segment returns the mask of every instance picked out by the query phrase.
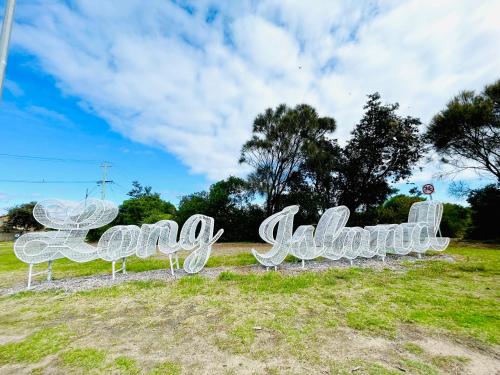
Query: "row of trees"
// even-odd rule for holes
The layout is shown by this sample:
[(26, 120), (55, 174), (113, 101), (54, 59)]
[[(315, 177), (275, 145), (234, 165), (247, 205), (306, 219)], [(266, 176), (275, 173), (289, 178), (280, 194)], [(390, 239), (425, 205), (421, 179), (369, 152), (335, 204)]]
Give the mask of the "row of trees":
[[(467, 197), (471, 209), (446, 203), (442, 226), (443, 235), (455, 237), (464, 235), (479, 239), (498, 239), (500, 235), (497, 227), (500, 205), (500, 79), (478, 95), (471, 91), (462, 92), (448, 103), (445, 109), (435, 116), (422, 135), (419, 130), (422, 124), (418, 118), (399, 115), (398, 104), (383, 104), (379, 93), (369, 94), (362, 118), (343, 147), (335, 138), (336, 121), (329, 117), (320, 117), (314, 107), (304, 104), (291, 108), (283, 104), (258, 115), (254, 121), (252, 138), (242, 146), (240, 161), (253, 169), (246, 179), (231, 177), (213, 184), (208, 191), (199, 192), (183, 197), (178, 208), (164, 200), (148, 186), (135, 182), (127, 200), (120, 205), (119, 215), (112, 225), (152, 223), (164, 219), (174, 219), (182, 225), (191, 214), (202, 213), (214, 217), (217, 227), (225, 228), (224, 241), (258, 240), (258, 226), (264, 218), (290, 204), (299, 204), (301, 208), (297, 217), (297, 225), (315, 223), (327, 208), (338, 205), (346, 205), (351, 211), (350, 226), (407, 221), (408, 209), (414, 201), (421, 200), (417, 189), (410, 190), (411, 196), (397, 195), (393, 184), (407, 180), (424, 154), (433, 148), (455, 172), (470, 168), (494, 178), (496, 182), (481, 189), (472, 190), (463, 185), (455, 193)], [(105, 228), (91, 232), (91, 239), (96, 239)], [(16, 213), (9, 212), (10, 221), (15, 220)]]
[[(238, 241), (259, 241), (257, 228), (267, 215), (263, 207), (252, 202), (252, 194), (248, 192), (248, 182), (236, 177), (230, 177), (212, 185), (208, 191), (199, 192), (183, 197), (178, 209), (160, 198), (159, 194), (150, 192), (132, 196), (123, 202), (120, 207), (118, 216), (112, 224), (89, 232), (88, 238), (92, 243), (98, 240), (104, 231), (113, 225), (138, 225), (152, 223), (162, 220), (174, 220), (182, 225), (188, 217), (196, 213), (203, 213), (215, 218), (216, 230), (223, 227), (225, 231), (222, 240), (227, 242)], [(442, 236), (459, 237), (467, 237), (483, 239), (488, 238), (497, 230), (496, 224), (480, 213), (488, 211), (483, 206), (490, 200), (491, 188), (481, 190), (478, 194), (474, 194), (471, 204), (471, 208), (449, 203), (444, 203), (444, 214), (441, 226)], [(390, 223), (406, 222), (411, 204), (424, 199), (415, 195), (410, 196), (400, 194), (392, 197), (376, 208), (373, 214), (377, 222)], [(14, 207), (9, 210), (9, 219), (1, 229), (8, 232), (14, 231), (42, 230), (43, 226), (33, 218), (32, 211), (36, 202), (31, 202)], [(142, 186), (135, 181), (135, 187)], [(476, 225), (472, 225), (472, 216)], [(495, 203), (499, 207), (500, 201)]]
[(317, 220), (320, 214), (329, 207), (341, 204), (345, 205), (353, 212), (353, 223), (360, 224), (371, 221), (366, 217), (394, 191), (390, 184), (410, 176), (413, 167), (423, 154), (423, 143), (419, 133), (420, 120), (412, 117), (402, 117), (397, 114), (398, 104), (383, 105), (379, 93), (369, 95), (364, 115), (355, 128), (346, 145), (342, 148), (332, 135), (336, 127), (334, 118), (320, 118), (314, 108), (303, 104), (291, 109), (281, 104), (276, 110), (270, 109), (256, 118), (253, 128), (253, 136), (242, 148), (240, 162), (249, 165), (254, 169), (247, 179), (251, 190), (264, 196), (266, 213), (270, 215), (289, 204), (300, 204), (304, 221)]
[[(226, 239), (254, 239), (258, 224), (262, 219), (290, 204), (299, 204), (301, 209), (297, 218), (297, 224), (316, 222), (327, 207), (346, 205), (351, 211), (350, 225), (367, 225), (376, 223), (405, 221), (412, 202), (421, 198), (415, 188), (410, 191), (414, 196), (392, 196), (398, 192), (392, 186), (409, 178), (423, 155), (432, 149), (442, 157), (441, 161), (450, 165), (454, 173), (470, 168), (483, 175), (490, 176), (497, 182), (480, 189), (463, 189), (458, 193), (466, 196), (471, 208), (446, 203), (442, 226), (443, 235), (455, 237), (464, 235), (479, 239), (498, 239), (500, 235), (497, 227), (500, 195), (500, 80), (488, 86), (479, 94), (469, 91), (462, 92), (451, 100), (444, 109), (433, 118), (423, 134), (419, 131), (422, 124), (418, 118), (398, 114), (399, 104), (383, 104), (378, 92), (368, 96), (363, 115), (343, 148), (335, 138), (336, 121), (329, 117), (320, 117), (314, 108), (304, 104), (291, 108), (283, 104), (274, 109), (270, 108), (255, 118), (251, 139), (242, 146), (240, 161), (253, 169), (245, 181), (233, 178), (213, 184), (208, 192), (197, 193), (183, 198), (178, 211), (205, 212), (226, 225)], [(221, 205), (213, 204), (216, 192), (228, 194)], [(263, 209), (253, 203), (255, 194), (264, 198)], [(246, 225), (239, 225), (241, 217)]]

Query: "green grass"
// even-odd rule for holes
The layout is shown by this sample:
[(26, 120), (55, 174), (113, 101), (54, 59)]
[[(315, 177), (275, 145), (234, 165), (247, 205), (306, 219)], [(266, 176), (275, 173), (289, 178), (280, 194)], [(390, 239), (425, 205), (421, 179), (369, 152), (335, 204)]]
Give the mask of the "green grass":
[(62, 353), (61, 358), (64, 365), (69, 367), (73, 367), (80, 368), (84, 370), (98, 369), (104, 366), (106, 358), (106, 351), (93, 348), (75, 348)]
[(433, 356), (431, 359), (431, 363), (437, 367), (444, 369), (449, 369), (455, 367), (461, 368), (462, 366), (470, 361), (468, 358), (460, 356)]
[(115, 359), (115, 367), (121, 372), (119, 373), (130, 375), (140, 374), (141, 372), (140, 368), (137, 365), (137, 361), (131, 358), (129, 358), (125, 356), (119, 356), (119, 357)]
[(414, 343), (409, 342), (404, 344), (403, 348), (409, 352), (416, 355), (420, 355), (424, 353), (424, 349), (420, 346)]
[[(13, 285), (26, 282), (27, 273), (28, 267), (15, 256), (12, 242), (0, 243), (0, 289), (12, 286)], [(111, 263), (101, 260), (97, 260), (83, 264), (76, 263), (66, 259), (57, 259), (53, 264), (53, 279), (61, 279), (111, 273)], [(127, 272), (141, 272), (150, 270), (163, 269), (169, 268), (169, 262), (167, 257), (158, 254), (157, 256), (144, 259), (133, 256), (127, 258)], [(250, 252), (231, 255), (218, 255), (215, 253), (209, 258), (206, 267), (234, 266), (239, 266), (252, 265), (257, 263), (254, 257), (253, 257)], [(35, 271), (39, 270), (41, 271), (46, 269), (47, 264), (43, 263), (35, 266)], [(36, 277), (36, 280), (42, 279), (46, 275)], [(181, 255), (180, 260), (181, 268), (183, 263), (183, 258)], [(287, 261), (293, 261), (290, 257)]]
[(401, 362), (401, 367), (407, 371), (413, 374), (424, 375), (439, 375), (439, 371), (433, 366), (419, 360), (403, 359)]
[(65, 326), (60, 326), (49, 328), (43, 328), (33, 333), (24, 339), (16, 342), (0, 345), (0, 364), (24, 362), (25, 363), (35, 363), (49, 355), (54, 354), (65, 348), (70, 342), (72, 337)]
[[(392, 374), (401, 372), (398, 367), (415, 374), (436, 374), (449, 367), (464, 372), (469, 358), (449, 356), (432, 356), (405, 334), (417, 330), (420, 335), (456, 339), (475, 348), (483, 346), (494, 348), (500, 343), (499, 289), (500, 253), (497, 249), (453, 247), (446, 252), (456, 257), (455, 263), (436, 259), (407, 263), (401, 271), (352, 268), (334, 269), (319, 273), (302, 272), (292, 276), (276, 272), (242, 274), (225, 271), (214, 280), (198, 275), (167, 283), (161, 280), (128, 282), (109, 287), (74, 293), (65, 293), (60, 291), (26, 292), (0, 297), (0, 341), (0, 367), (15, 364), (22, 366), (32, 363), (47, 373), (74, 371), (99, 373), (111, 372), (124, 374), (171, 373), (200, 373), (208, 366), (221, 365), (206, 371), (217, 373), (239, 373), (244, 365), (248, 373), (257, 362), (269, 364), (255, 373), (287, 373), (285, 363), (315, 372), (350, 373), (354, 367), (357, 374)], [(395, 338), (405, 343), (386, 349), (381, 358), (366, 358), (362, 352), (354, 352), (347, 358), (335, 358), (336, 348), (344, 346), (349, 353), (351, 337), (376, 337), (391, 343)], [(9, 263), (10, 255), (2, 252), (0, 268), (0, 280), (11, 283), (21, 269), (24, 278), (24, 264)], [(228, 256), (227, 262), (211, 257), (212, 266), (251, 262), (246, 253)], [(59, 277), (74, 277), (76, 268), (64, 271), (64, 261), (60, 262)], [(166, 266), (163, 260), (142, 261), (141, 267)], [(94, 264), (77, 265), (83, 274), (96, 269)]]
[(210, 267), (233, 266), (243, 266), (257, 264), (255, 257), (250, 253), (244, 253), (232, 255), (222, 256), (214, 255), (210, 257), (205, 267)]
[(351, 360), (340, 362), (332, 362), (330, 366), (330, 374), (335, 375), (349, 375), (353, 374), (374, 375), (400, 375), (401, 371), (392, 370), (387, 368), (379, 363), (367, 361), (359, 358), (356, 358)]
[(115, 367), (121, 374), (128, 375), (134, 375), (139, 374), (142, 372), (141, 371), (137, 364), (137, 361), (131, 358), (124, 356), (120, 356), (115, 359), (114, 363)]
[(149, 374), (152, 375), (177, 375), (181, 374), (181, 366), (175, 362), (167, 361), (156, 366)]

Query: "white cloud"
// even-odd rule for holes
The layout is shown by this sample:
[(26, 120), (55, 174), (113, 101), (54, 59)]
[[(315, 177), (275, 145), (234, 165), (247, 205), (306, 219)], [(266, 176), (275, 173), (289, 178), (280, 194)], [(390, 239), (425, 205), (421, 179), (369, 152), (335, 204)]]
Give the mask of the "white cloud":
[(31, 105), (26, 108), (26, 111), (38, 117), (46, 118), (50, 120), (58, 122), (60, 124), (62, 123), (71, 124), (70, 120), (64, 115), (56, 111), (52, 110), (43, 107)]
[(6, 80), (4, 85), (6, 90), (7, 90), (15, 97), (19, 97), (23, 95), (24, 95), (24, 91), (19, 85), (14, 82), (10, 80)]
[[(382, 2), (277, 1), (247, 2), (219, 1), (194, 2), (191, 13), (171, 2), (130, 0), (112, 1), (87, 0), (64, 2), (40, 1), (18, 4), (12, 44), (36, 56), (42, 69), (52, 75), (63, 92), (81, 98), (82, 105), (107, 120), (112, 128), (137, 141), (160, 147), (176, 155), (194, 172), (216, 179), (243, 172), (237, 163), (240, 147), (249, 136), (253, 118), (266, 108), (284, 102), (290, 105), (307, 102), (317, 107), (321, 114), (336, 117), (338, 124), (337, 138), (346, 139), (361, 114), (366, 95), (378, 90), (387, 102), (400, 101), (402, 113), (420, 117), (427, 122), (454, 94), (463, 89), (478, 89), (497, 78), (500, 71), (500, 25), (495, 17), (500, 11), (498, 1), (428, 1)], [(210, 13), (213, 19), (205, 21)]]

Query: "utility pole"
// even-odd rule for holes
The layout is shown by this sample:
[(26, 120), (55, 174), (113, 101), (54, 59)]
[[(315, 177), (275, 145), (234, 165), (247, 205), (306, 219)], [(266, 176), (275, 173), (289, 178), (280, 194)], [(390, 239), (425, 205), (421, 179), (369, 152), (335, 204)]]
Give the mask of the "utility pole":
[(102, 180), (100, 181), (101, 187), (101, 199), (104, 200), (105, 198), (106, 193), (106, 189), (105, 187), (106, 183), (110, 183), (114, 182), (111, 180), (107, 180), (107, 168), (110, 168), (111, 166), (112, 165), (105, 162), (103, 162), (100, 166), (102, 169)]
[(8, 49), (9, 45), (14, 15), (15, 0), (7, 0), (0, 38), (0, 100), (2, 96), (2, 94), (5, 74), (7, 62)]

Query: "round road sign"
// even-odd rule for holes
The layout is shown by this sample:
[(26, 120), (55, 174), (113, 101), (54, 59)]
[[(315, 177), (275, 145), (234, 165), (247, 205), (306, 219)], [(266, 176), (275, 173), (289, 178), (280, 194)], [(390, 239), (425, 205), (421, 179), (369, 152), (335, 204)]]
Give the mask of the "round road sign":
[(422, 188), (422, 192), (427, 195), (430, 195), (434, 193), (435, 189), (433, 185), (431, 184), (425, 184)]

